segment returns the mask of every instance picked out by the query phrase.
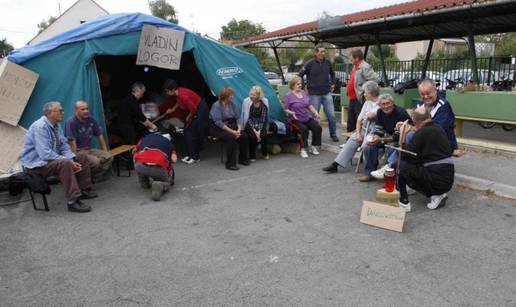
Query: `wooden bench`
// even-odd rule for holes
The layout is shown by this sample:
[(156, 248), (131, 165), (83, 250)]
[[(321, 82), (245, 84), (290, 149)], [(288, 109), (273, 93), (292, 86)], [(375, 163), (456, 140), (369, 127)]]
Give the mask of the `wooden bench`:
[(130, 158), (123, 157), (123, 154), (129, 152), (135, 148), (135, 145), (122, 145), (117, 147), (110, 150), (109, 149), (109, 153), (113, 158), (114, 156), (114, 161), (113, 161), (116, 167), (117, 176), (120, 177), (120, 161), (125, 162), (127, 167), (128, 175), (127, 177), (131, 177), (130, 168)]

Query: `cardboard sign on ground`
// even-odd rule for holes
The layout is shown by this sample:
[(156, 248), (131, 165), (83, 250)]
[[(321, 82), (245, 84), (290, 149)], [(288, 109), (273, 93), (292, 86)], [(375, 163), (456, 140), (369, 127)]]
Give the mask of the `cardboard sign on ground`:
[(5, 123), (1, 122), (0, 123), (0, 173), (8, 173), (10, 168), (11, 168), (19, 158), (22, 152), (24, 142), (25, 134), (25, 129), (19, 127), (14, 127)]
[(0, 120), (13, 126), (17, 126), (20, 119), (38, 78), (38, 74), (31, 71), (21, 66), (11, 62), (6, 59), (3, 59), (0, 64)]
[(136, 64), (154, 66), (167, 69), (176, 70), (180, 69), (180, 64), (185, 32), (175, 30), (168, 28), (161, 28), (149, 25), (144, 25), (141, 32)]
[(391, 206), (368, 201), (363, 201), (363, 205), (361, 215), (360, 222), (366, 224), (386, 229), (395, 231), (402, 232), (406, 213), (404, 209)]

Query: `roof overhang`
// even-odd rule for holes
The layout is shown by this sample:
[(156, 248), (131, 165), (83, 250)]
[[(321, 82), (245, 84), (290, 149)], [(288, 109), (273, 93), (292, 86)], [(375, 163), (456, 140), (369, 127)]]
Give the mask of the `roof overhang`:
[(337, 25), (334, 21), (325, 25), (320, 23), (304, 32), (302, 27), (299, 32), (282, 35), (271, 36), (266, 34), (251, 40), (234, 44), (234, 46), (259, 46), (265, 44), (277, 46), (285, 41), (294, 40), (303, 37), (308, 41), (330, 43), (342, 48), (370, 45), (376, 44), (377, 40), (382, 44), (391, 44), (402, 42), (442, 38), (455, 38), (467, 36), (471, 30), (474, 35), (509, 32), (516, 31), (516, 1), (497, 0), (493, 1), (478, 2), (472, 1), (468, 4), (387, 17), (347, 23), (344, 15)]

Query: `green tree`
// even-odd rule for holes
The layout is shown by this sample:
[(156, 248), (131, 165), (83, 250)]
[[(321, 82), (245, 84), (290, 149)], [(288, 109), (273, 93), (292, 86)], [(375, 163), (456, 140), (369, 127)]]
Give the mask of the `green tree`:
[(14, 49), (14, 47), (10, 44), (8, 43), (6, 38), (0, 40), (0, 58), (3, 57), (5, 57), (10, 51)]
[(496, 44), (495, 51), (495, 55), (504, 56), (512, 55), (516, 55), (516, 32), (511, 32), (513, 33), (505, 33), (504, 38), (504, 39), (500, 41)]
[(42, 32), (43, 31), (54, 22), (57, 18), (53, 16), (50, 16), (45, 19), (43, 19), (39, 24), (38, 22), (37, 26), (39, 30), (38, 29), (38, 34)]
[(248, 20), (242, 20), (238, 21), (234, 18), (226, 25), (222, 26), (222, 30), (220, 33), (220, 38), (222, 41), (233, 40), (242, 40), (248, 38), (252, 36), (259, 35), (267, 32), (261, 23), (254, 23)]
[(300, 60), (303, 63), (307, 61), (308, 59), (313, 58), (313, 44), (309, 43), (299, 43), (291, 47), (297, 47), (295, 48), (290, 48), (280, 49), (280, 60), (282, 65), (288, 66), (288, 71), (295, 71), (296, 65)]
[(151, 12), (152, 15), (163, 19), (169, 22), (176, 24), (178, 24), (177, 12), (176, 12), (175, 8), (171, 5), (165, 0), (150, 0), (152, 1), (148, 1), (149, 8)]

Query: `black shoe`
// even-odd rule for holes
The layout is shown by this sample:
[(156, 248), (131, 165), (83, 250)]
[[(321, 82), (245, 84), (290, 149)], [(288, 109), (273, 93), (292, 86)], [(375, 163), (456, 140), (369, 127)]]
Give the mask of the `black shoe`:
[(332, 141), (335, 142), (339, 142), (339, 138), (336, 136), (331, 136)]
[(68, 206), (68, 211), (75, 212), (83, 213), (91, 211), (91, 207), (90, 206), (83, 203), (80, 200), (76, 200), (70, 203), (70, 201), (67, 206)]
[(333, 163), (328, 166), (322, 169), (324, 171), (330, 173), (337, 173), (338, 171), (338, 164), (335, 162), (331, 162)]
[(81, 196), (79, 196), (78, 200), (91, 199), (98, 197), (98, 195), (90, 190), (82, 190), (81, 192)]
[(226, 166), (226, 169), (234, 171), (238, 171), (240, 169), (236, 166)]
[(239, 161), (238, 163), (243, 165), (248, 166), (250, 165), (250, 162), (247, 160), (241, 160), (243, 161)]

